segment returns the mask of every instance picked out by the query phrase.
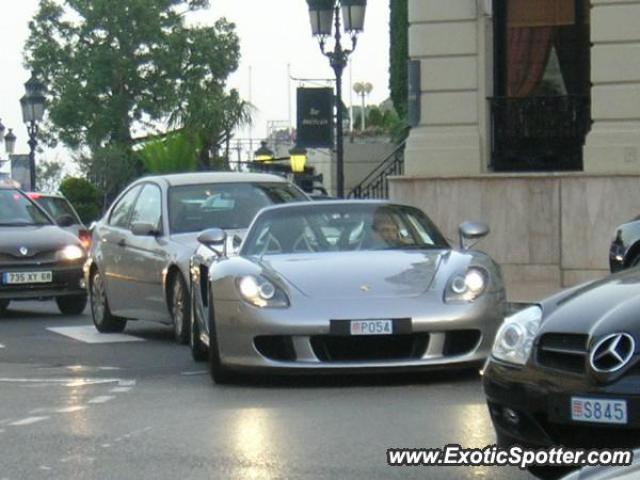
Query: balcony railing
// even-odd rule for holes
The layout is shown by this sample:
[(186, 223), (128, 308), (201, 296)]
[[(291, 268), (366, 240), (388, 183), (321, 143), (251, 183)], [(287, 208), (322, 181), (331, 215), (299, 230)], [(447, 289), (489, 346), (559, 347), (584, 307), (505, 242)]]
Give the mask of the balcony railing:
[(401, 175), (404, 173), (404, 154), (405, 142), (403, 142), (368, 175), (350, 191), (347, 197), (357, 199), (387, 199), (389, 194), (388, 185), (388, 176)]
[(517, 98), (495, 97), (490, 99), (492, 119), (492, 168), (497, 171), (523, 171), (582, 170), (582, 148), (591, 124), (590, 113), (590, 99), (586, 96), (554, 96), (546, 97), (535, 97)]

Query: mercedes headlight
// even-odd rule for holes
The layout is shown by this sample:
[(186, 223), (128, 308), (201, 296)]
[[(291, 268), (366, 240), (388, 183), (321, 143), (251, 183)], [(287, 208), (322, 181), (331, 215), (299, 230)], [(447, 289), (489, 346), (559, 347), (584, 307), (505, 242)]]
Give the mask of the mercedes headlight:
[(69, 245), (60, 250), (57, 255), (59, 260), (68, 261), (72, 261), (79, 260), (85, 257), (85, 250), (77, 245)]
[(285, 293), (269, 280), (261, 276), (250, 276), (239, 277), (236, 282), (239, 293), (244, 300), (257, 307), (264, 308), (281, 308), (289, 306), (289, 302)]
[(536, 305), (524, 309), (506, 318), (504, 322), (497, 332), (493, 347), (492, 354), (495, 358), (506, 362), (520, 365), (524, 365), (527, 361), (530, 355), (534, 340), (539, 330), (542, 318), (542, 308)]
[(488, 274), (486, 270), (478, 267), (470, 267), (464, 275), (455, 275), (450, 281), (445, 293), (445, 303), (466, 302), (472, 302), (480, 296), (486, 290), (488, 283)]

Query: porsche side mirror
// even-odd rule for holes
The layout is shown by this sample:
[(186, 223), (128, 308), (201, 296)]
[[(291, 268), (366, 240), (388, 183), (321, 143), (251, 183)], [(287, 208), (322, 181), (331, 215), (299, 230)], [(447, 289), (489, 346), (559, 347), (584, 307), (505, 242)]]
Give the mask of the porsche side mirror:
[(467, 221), (460, 224), (459, 228), (460, 244), (460, 249), (468, 249), (473, 245), (465, 246), (465, 240), (477, 240), (489, 234), (490, 230), (489, 226), (483, 222)]
[(160, 233), (157, 228), (157, 227), (149, 223), (145, 222), (135, 222), (131, 224), (131, 232), (136, 236), (156, 236)]
[(197, 238), (198, 242), (211, 249), (215, 247), (222, 248), (222, 255), (226, 257), (226, 240), (227, 236), (225, 231), (221, 229), (217, 228), (213, 228), (202, 231)]
[(69, 227), (75, 224), (75, 220), (72, 215), (66, 214), (64, 214), (56, 218), (56, 221), (57, 225), (63, 228)]

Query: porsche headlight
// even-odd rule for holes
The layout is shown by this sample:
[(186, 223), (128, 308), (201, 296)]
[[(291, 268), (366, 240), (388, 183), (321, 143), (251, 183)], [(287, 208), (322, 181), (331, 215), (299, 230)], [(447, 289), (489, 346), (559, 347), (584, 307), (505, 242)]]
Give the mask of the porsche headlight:
[(262, 308), (281, 308), (290, 306), (288, 300), (284, 292), (267, 279), (261, 276), (250, 276), (239, 277), (236, 282), (241, 297), (246, 301), (255, 306)]
[(519, 365), (524, 365), (527, 361), (530, 355), (535, 337), (539, 330), (542, 318), (542, 309), (536, 305), (524, 309), (506, 318), (504, 322), (498, 331), (493, 346), (492, 355), (497, 359), (507, 362)]
[(79, 260), (85, 257), (85, 250), (77, 245), (68, 245), (58, 252), (57, 256), (59, 260), (68, 261), (72, 261)]
[(464, 275), (455, 275), (450, 281), (445, 293), (445, 302), (449, 303), (462, 302), (472, 302), (485, 292), (488, 282), (488, 274), (486, 270), (478, 267), (470, 267)]

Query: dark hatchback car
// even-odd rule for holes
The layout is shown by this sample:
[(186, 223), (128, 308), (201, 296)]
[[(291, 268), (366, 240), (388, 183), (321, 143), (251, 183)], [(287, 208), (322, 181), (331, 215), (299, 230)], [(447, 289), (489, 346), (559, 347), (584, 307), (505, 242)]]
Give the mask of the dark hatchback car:
[(51, 217), (22, 192), (14, 188), (0, 186), (0, 311), (5, 311), (10, 301), (54, 298), (61, 312), (65, 314), (80, 314), (86, 306), (87, 298), (82, 268), (86, 255), (77, 237), (57, 226)]
[(640, 265), (640, 217), (636, 217), (635, 219), (619, 226), (616, 231), (615, 237), (610, 245), (609, 258), (610, 271), (614, 273), (623, 269), (633, 267)]
[(630, 269), (598, 281), (561, 292), (508, 317), (497, 334), (491, 356), (484, 368), (483, 383), (492, 420), (501, 446), (519, 445), (537, 447), (557, 445), (581, 448), (640, 447), (640, 316), (640, 269)]

